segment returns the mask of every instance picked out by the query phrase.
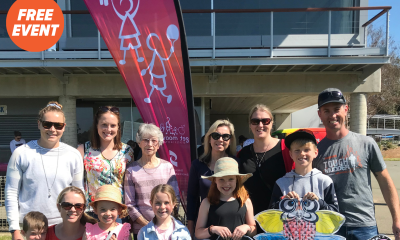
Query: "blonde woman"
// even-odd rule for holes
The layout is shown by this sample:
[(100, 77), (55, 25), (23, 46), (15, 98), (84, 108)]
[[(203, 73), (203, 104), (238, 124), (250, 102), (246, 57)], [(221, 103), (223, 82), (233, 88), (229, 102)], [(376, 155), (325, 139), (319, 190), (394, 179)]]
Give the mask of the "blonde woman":
[[(264, 210), (267, 210), (269, 205), (272, 194), (272, 188), (277, 180), (282, 177), (294, 167), (294, 163), (290, 157), (288, 149), (285, 147), (284, 140), (282, 140), (271, 137), (271, 132), (273, 124), (273, 116), (268, 107), (262, 104), (256, 104), (251, 110), (249, 116), (249, 126), (254, 136), (254, 143), (247, 146), (242, 149), (238, 156), (240, 160), (239, 165), (240, 173), (252, 173), (253, 177), (248, 180), (244, 184), (249, 193), (250, 198), (253, 203), (255, 215)], [(257, 233), (263, 232), (259, 227)]]
[(187, 208), (188, 228), (193, 239), (195, 228), (195, 220), (196, 222), (201, 201), (206, 198), (211, 184), (211, 181), (201, 178), (201, 176), (210, 176), (214, 174), (214, 167), (217, 160), (223, 157), (234, 157), (236, 154), (236, 144), (233, 124), (227, 120), (218, 120), (214, 122), (205, 136), (204, 141), (204, 154), (198, 159), (192, 161), (189, 177), (188, 187)]

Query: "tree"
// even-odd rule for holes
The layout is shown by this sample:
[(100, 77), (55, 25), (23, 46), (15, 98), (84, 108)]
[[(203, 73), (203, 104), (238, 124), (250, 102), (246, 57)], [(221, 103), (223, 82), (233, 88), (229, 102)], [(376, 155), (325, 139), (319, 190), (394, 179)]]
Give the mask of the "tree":
[[(398, 46), (394, 40), (391, 37), (389, 40), (389, 54), (391, 63), (382, 66), (381, 71), (381, 93), (368, 95), (367, 102), (368, 115), (373, 116), (377, 114), (393, 114), (395, 115), (400, 114), (400, 59)], [(368, 28), (368, 47), (384, 47), (385, 45), (386, 32), (384, 31), (382, 27), (378, 28), (374, 28), (372, 24)]]

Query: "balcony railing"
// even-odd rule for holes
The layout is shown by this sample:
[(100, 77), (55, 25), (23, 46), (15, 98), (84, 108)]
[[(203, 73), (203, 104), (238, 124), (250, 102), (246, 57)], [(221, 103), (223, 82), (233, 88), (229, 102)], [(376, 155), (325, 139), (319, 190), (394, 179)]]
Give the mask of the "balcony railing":
[[(389, 28), (389, 14), (390, 6), (385, 6), (381, 7), (357, 7), (335, 8), (309, 8), (261, 9), (220, 9), (198, 10), (183, 10), (182, 12), (186, 14), (211, 14), (211, 36), (204, 39), (211, 40), (211, 44), (199, 49), (195, 49), (191, 48), (191, 40), (197, 37), (188, 36), (189, 54), (190, 58), (205, 58), (260, 57), (320, 57), (365, 56), (388, 56)], [(228, 47), (221, 48), (219, 42), (236, 42), (228, 40), (233, 36), (216, 36), (216, 13), (270, 13), (270, 31), (269, 35), (260, 36), (262, 44), (255, 48), (232, 44)], [(111, 55), (108, 51), (100, 35), (100, 31), (97, 31), (97, 49), (92, 45), (94, 38), (87, 38), (91, 44), (91, 49), (85, 48), (81, 38), (70, 37), (59, 41), (57, 48), (37, 53), (21, 51), (10, 51), (10, 48), (2, 48), (0, 43), (0, 59), (38, 59), (42, 60), (49, 59), (112, 59)], [(309, 35), (280, 35), (274, 34), (274, 14), (291, 12), (328, 12), (327, 34)], [(332, 12), (341, 11), (366, 11), (369, 10), (381, 10), (381, 12), (360, 26), (363, 28), (363, 39), (362, 44), (346, 44), (346, 45), (334, 44), (338, 39), (343, 38), (343, 34), (332, 34)], [(367, 26), (386, 13), (386, 43), (385, 47), (367, 48)], [(312, 43), (307, 46), (293, 46), (282, 44), (283, 40), (290, 40), (292, 36), (296, 40), (314, 38), (318, 38), (320, 43), (326, 41), (326, 44), (315, 45)], [(74, 10), (70, 11), (63, 11), (64, 14), (89, 14), (89, 11), (81, 11)], [(7, 14), (7, 11), (0, 11), (0, 14)], [(7, 40), (11, 43), (10, 39), (0, 39), (0, 41)], [(235, 36), (239, 39), (244, 36)]]

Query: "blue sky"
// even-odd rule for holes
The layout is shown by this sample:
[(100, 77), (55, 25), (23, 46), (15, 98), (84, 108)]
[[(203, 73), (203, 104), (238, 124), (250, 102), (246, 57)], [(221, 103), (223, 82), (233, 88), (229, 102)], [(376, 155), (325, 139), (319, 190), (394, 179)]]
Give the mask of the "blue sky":
[[(369, 6), (392, 6), (392, 9), (390, 11), (390, 15), (389, 32), (390, 36), (394, 39), (397, 45), (400, 45), (400, 0), (369, 0)], [(381, 17), (374, 21), (373, 25), (376, 26), (381, 26), (386, 27), (386, 15), (381, 16)], [(369, 19), (370, 19), (374, 16), (380, 12), (380, 10), (370, 10), (368, 11)]]

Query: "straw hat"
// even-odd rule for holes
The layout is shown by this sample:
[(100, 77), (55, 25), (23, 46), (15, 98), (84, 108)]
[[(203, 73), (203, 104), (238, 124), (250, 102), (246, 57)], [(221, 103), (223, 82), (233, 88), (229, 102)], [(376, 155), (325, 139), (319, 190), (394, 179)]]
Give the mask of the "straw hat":
[(117, 203), (121, 206), (123, 210), (127, 210), (127, 206), (121, 202), (122, 196), (121, 198), (121, 193), (119, 189), (111, 185), (104, 185), (100, 187), (96, 190), (94, 201), (88, 204), (92, 207), (94, 207), (95, 202), (102, 201), (109, 201)]
[(248, 178), (252, 176), (252, 174), (251, 173), (245, 174), (239, 174), (238, 165), (237, 161), (234, 159), (230, 157), (225, 157), (218, 159), (215, 164), (214, 173), (212, 176), (200, 176), (204, 179), (207, 179), (212, 180), (212, 178), (217, 177), (221, 177), (233, 175), (241, 176), (242, 178), (242, 183), (246, 181)]

